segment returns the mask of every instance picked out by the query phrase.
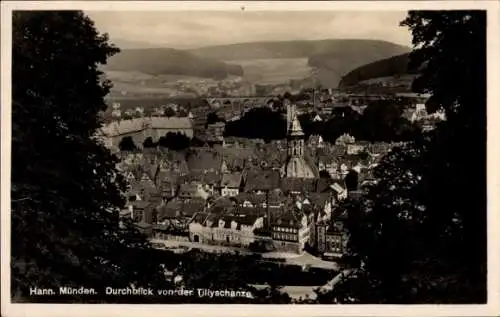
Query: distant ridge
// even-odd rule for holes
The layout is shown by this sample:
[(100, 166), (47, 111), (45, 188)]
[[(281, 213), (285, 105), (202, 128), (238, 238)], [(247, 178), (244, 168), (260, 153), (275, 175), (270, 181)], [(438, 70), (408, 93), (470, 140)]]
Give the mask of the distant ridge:
[(338, 87), (346, 87), (355, 85), (360, 82), (376, 78), (397, 76), (418, 74), (419, 69), (413, 69), (409, 67), (409, 53), (403, 54), (380, 60), (355, 68), (343, 76)]
[(246, 59), (298, 58), (304, 57), (308, 58), (320, 54), (339, 52), (344, 50), (363, 49), (368, 49), (382, 51), (391, 51), (390, 56), (409, 51), (408, 47), (399, 45), (385, 41), (377, 40), (355, 39), (328, 39), (324, 40), (305, 40), (283, 41), (252, 42), (202, 47), (188, 51), (200, 57), (229, 61), (233, 60)]
[[(241, 65), (249, 65), (248, 61), (265, 60), (281, 60), (286, 65), (288, 59), (291, 68), (298, 64), (291, 59), (306, 59), (307, 65), (314, 70), (306, 81), (333, 88), (338, 86), (342, 76), (356, 68), (378, 60), (409, 52), (409, 47), (379, 40), (359, 39), (328, 39), (326, 40), (307, 40), (241, 43), (235, 44), (212, 46), (186, 50), (167, 48), (123, 49), (122, 52), (110, 58), (106, 69), (120, 71), (134, 71), (152, 75), (160, 75), (167, 74), (222, 79), (230, 75), (243, 76), (244, 70), (237, 61), (241, 61)], [(285, 78), (286, 72), (279, 75)], [(273, 67), (272, 61), (269, 67)]]
[(235, 75), (242, 76), (243, 70), (239, 65), (233, 65), (212, 59), (200, 57), (194, 55), (186, 51), (167, 48), (146, 48), (144, 49), (124, 49), (119, 53), (109, 59), (105, 68), (109, 70), (120, 71), (136, 71), (151, 75), (171, 74), (221, 79), (225, 78), (229, 75)]
[(316, 69), (313, 80), (325, 87), (338, 87), (342, 75), (360, 66), (385, 58), (409, 52), (411, 48), (381, 40), (359, 39), (328, 39), (326, 40), (310, 40), (263, 42), (244, 43), (204, 47), (190, 50), (188, 51), (197, 56), (207, 58), (215, 58), (226, 61), (266, 59), (307, 58), (308, 65)]

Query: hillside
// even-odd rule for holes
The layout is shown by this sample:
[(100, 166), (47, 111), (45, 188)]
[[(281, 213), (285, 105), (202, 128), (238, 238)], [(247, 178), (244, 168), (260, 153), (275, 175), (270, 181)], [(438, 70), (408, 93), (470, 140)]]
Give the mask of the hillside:
[[(342, 39), (330, 39), (326, 40), (312, 40), (290, 41), (260, 42), (243, 43), (217, 46), (204, 47), (188, 51), (200, 57), (229, 61), (233, 60), (270, 59), (297, 58), (312, 57), (316, 55), (328, 53), (339, 53), (347, 51), (351, 52), (356, 51), (368, 51), (368, 53), (375, 51), (380, 53), (378, 55), (386, 55), (391, 56), (400, 53), (408, 51), (409, 48), (384, 41), (374, 40)], [(374, 59), (377, 60), (377, 55)]]
[(236, 75), (241, 76), (244, 70), (238, 65), (229, 64), (208, 58), (199, 57), (185, 51), (167, 48), (149, 48), (147, 49), (125, 49), (109, 59), (105, 69), (115, 71), (133, 71), (153, 75), (169, 74), (221, 79), (225, 78), (229, 75)]
[(361, 82), (376, 78), (389, 77), (399, 77), (405, 75), (418, 73), (418, 69), (409, 69), (409, 54), (407, 53), (376, 61), (377, 62), (370, 63), (354, 69), (344, 75), (340, 82), (339, 87), (346, 87), (355, 85)]
[(277, 60), (306, 58), (309, 66), (315, 69), (314, 76), (317, 82), (326, 87), (336, 87), (339, 83), (341, 76), (355, 68), (380, 59), (408, 52), (410, 48), (384, 41), (374, 40), (346, 39), (330, 39), (328, 40), (298, 41), (270, 42), (255, 42), (198, 48), (189, 51), (197, 56), (205, 58), (214, 58), (225, 61), (256, 60), (265, 59), (269, 60), (273, 59)]

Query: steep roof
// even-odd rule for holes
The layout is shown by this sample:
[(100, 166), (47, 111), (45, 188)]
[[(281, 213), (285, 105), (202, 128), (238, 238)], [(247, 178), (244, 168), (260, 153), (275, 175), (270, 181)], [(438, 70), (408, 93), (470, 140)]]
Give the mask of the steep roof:
[(184, 200), (182, 205), (181, 206), (181, 211), (183, 216), (187, 216), (190, 217), (199, 212), (203, 211), (205, 207), (205, 203), (203, 201), (196, 199), (187, 199), (189, 200)]
[(229, 173), (223, 174), (221, 184), (222, 187), (237, 188), (239, 188), (241, 184), (242, 178), (242, 174), (238, 172), (233, 172), (235, 173)]
[(134, 119), (115, 121), (105, 125), (101, 129), (102, 133), (107, 136), (116, 136), (139, 131), (144, 130), (145, 126), (143, 118), (132, 118)]
[(273, 216), (271, 221), (271, 225), (276, 226), (292, 228), (297, 228), (297, 229), (301, 227), (301, 222), (302, 214), (298, 213), (294, 211), (283, 211)]
[(220, 155), (216, 152), (211, 150), (203, 149), (198, 149), (190, 152), (187, 156), (187, 165), (190, 171), (199, 170), (220, 170), (222, 163), (222, 159)]
[(280, 175), (279, 171), (271, 170), (250, 170), (246, 172), (245, 181), (245, 191), (264, 190), (271, 190), (279, 187), (280, 181)]
[(282, 181), (282, 185), (281, 187), (284, 193), (285, 192), (300, 192), (304, 193), (311, 192), (315, 191), (316, 180), (315, 179), (293, 178), (284, 178)]

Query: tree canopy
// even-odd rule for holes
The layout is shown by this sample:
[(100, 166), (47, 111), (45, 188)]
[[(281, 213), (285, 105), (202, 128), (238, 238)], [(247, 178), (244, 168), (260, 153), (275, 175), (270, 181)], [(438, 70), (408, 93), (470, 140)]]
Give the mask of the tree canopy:
[(122, 151), (133, 151), (137, 149), (137, 147), (134, 142), (133, 138), (130, 136), (126, 136), (122, 138), (119, 144), (119, 149)]
[(90, 19), (81, 12), (71, 11), (16, 11), (13, 15), (12, 110), (12, 237), (11, 254), (12, 292), (14, 299), (20, 300), (29, 294), (29, 287), (56, 288), (63, 285), (101, 289), (104, 285), (123, 286), (136, 285), (147, 286), (164, 281), (161, 271), (150, 262), (134, 261), (134, 250), (149, 247), (146, 241), (128, 221), (119, 227), (118, 213), (124, 202), (122, 195), (126, 185), (115, 169), (116, 158), (93, 136), (101, 125), (98, 114), (106, 109), (103, 97), (109, 92), (110, 82), (100, 80), (102, 74), (98, 66), (106, 63), (107, 58), (119, 51), (110, 44), (106, 35), (99, 34)]
[[(267, 107), (260, 107), (258, 108), (254, 108), (250, 110), (239, 120), (227, 123), (225, 129), (224, 136), (231, 136), (251, 138), (257, 138), (267, 140), (282, 139), (286, 137), (286, 122), (279, 112), (274, 111)], [(254, 127), (260, 127), (257, 129)]]
[(392, 151), (374, 171), (379, 183), (370, 186), (361, 201), (346, 201), (342, 207), (349, 212), (348, 227), (350, 234), (349, 252), (364, 264), (355, 277), (337, 286), (333, 292), (320, 296), (319, 302), (396, 303), (484, 303), (486, 299), (486, 174), (485, 166), (486, 142), (486, 13), (481, 11), (411, 11), (402, 23), (411, 30), (415, 47), (410, 56), (411, 67), (422, 68), (422, 73), (414, 82), (413, 87), (416, 92), (429, 92), (432, 96), (427, 105), (429, 113), (444, 108), (447, 118), (435, 130), (414, 138), (413, 142)]
[(174, 133), (172, 132), (168, 132), (165, 136), (161, 137), (157, 142), (160, 147), (163, 147), (176, 151), (184, 150), (190, 146), (190, 139), (186, 135), (179, 132)]

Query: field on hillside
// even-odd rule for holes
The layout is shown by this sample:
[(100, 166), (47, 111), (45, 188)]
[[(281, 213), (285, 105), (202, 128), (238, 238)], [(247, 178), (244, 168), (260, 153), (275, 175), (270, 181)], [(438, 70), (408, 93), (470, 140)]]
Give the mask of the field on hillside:
[[(172, 86), (179, 80), (188, 81), (194, 84), (206, 82), (210, 81), (210, 79), (180, 75), (160, 75), (156, 76), (134, 71), (112, 71), (109, 70), (105, 71), (106, 77), (112, 81), (113, 85), (111, 92), (111, 96), (118, 98), (125, 97), (125, 99), (148, 96), (153, 97), (161, 97), (175, 95), (179, 91)], [(122, 91), (127, 91), (126, 95), (122, 95)], [(187, 98), (191, 95), (184, 94)]]
[(301, 79), (309, 76), (312, 72), (312, 68), (308, 66), (308, 58), (284, 58), (282, 59), (265, 59), (243, 60), (232, 60), (231, 63), (242, 66), (244, 74), (244, 80), (255, 84), (278, 84), (285, 83), (292, 79)]

